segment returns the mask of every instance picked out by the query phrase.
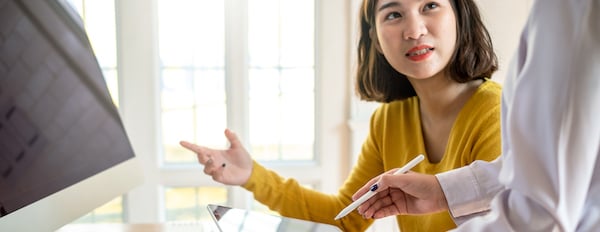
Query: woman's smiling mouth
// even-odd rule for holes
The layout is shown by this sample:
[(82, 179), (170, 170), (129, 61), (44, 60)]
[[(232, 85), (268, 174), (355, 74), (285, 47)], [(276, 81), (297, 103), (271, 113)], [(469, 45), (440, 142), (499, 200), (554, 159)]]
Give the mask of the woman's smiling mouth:
[(413, 48), (408, 51), (405, 55), (407, 57), (411, 60), (416, 61), (420, 61), (425, 59), (430, 56), (435, 49), (433, 47), (427, 46), (421, 45), (423, 46), (418, 46)]

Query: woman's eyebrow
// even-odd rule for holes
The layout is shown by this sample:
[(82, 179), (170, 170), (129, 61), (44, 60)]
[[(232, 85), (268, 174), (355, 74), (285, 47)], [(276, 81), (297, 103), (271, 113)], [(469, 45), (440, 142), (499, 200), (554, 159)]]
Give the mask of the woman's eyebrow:
[(379, 12), (386, 9), (387, 8), (398, 6), (399, 6), (402, 4), (396, 1), (392, 1), (387, 3), (386, 3), (380, 6), (378, 10), (378, 12)]

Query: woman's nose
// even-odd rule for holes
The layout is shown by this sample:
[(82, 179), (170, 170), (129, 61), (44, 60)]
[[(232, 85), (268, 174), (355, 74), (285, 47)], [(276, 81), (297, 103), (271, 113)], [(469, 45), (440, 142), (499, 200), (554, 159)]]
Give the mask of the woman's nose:
[(403, 36), (405, 40), (417, 40), (421, 38), (423, 36), (427, 34), (427, 28), (425, 22), (421, 16), (417, 15), (408, 16), (405, 25), (406, 27), (403, 33)]

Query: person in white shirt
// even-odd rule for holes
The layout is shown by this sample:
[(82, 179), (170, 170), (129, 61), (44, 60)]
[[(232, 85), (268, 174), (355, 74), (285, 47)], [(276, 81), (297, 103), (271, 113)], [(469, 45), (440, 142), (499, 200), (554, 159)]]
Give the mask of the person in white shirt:
[(502, 130), (503, 156), (492, 162), (477, 161), (468, 166), (432, 176), (412, 172), (401, 175), (384, 174), (375, 178), (354, 194), (353, 199), (357, 199), (375, 183), (379, 186), (377, 195), (361, 205), (358, 210), (366, 218), (378, 218), (399, 214), (422, 214), (449, 210), (459, 226), (456, 231), (600, 231), (600, 14), (600, 0), (537, 0), (532, 7), (529, 17), (521, 36), (519, 46), (504, 85), (502, 104)]

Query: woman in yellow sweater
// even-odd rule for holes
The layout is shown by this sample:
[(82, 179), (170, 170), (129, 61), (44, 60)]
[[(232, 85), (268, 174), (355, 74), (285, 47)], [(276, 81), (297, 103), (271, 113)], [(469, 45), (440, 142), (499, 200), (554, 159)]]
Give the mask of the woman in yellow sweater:
[[(476, 160), (491, 161), (501, 153), (500, 128), (500, 99), (501, 87), (488, 79), (497, 68), (497, 61), (489, 35), (481, 20), (476, 4), (471, 0), (441, 0), (433, 2), (414, 0), (364, 0), (360, 13), (360, 38), (358, 50), (357, 90), (362, 100), (382, 102), (381, 106), (372, 115), (369, 135), (363, 145), (359, 158), (350, 175), (335, 196), (301, 187), (294, 179), (287, 179), (253, 161), (234, 133), (226, 129), (225, 135), (232, 146), (226, 150), (216, 150), (185, 142), (180, 144), (197, 153), (199, 162), (204, 165), (205, 172), (219, 182), (230, 185), (239, 185), (252, 192), (257, 200), (284, 216), (336, 225), (344, 231), (364, 231), (374, 220), (362, 218), (356, 211), (337, 221), (333, 219), (342, 209), (351, 203), (353, 193), (374, 177), (403, 165), (419, 154), (424, 154), (427, 158), (411, 170), (422, 173), (435, 174), (467, 165)], [(401, 231), (443, 231), (456, 227), (447, 211), (434, 214), (415, 216), (396, 216)]]

